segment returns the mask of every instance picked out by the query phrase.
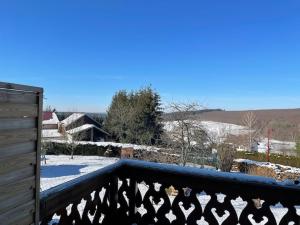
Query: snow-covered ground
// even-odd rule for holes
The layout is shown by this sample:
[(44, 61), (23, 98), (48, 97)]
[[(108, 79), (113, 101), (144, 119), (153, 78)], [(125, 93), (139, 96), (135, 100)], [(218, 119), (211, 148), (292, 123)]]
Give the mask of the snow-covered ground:
[(41, 170), (41, 191), (44, 191), (50, 188), (66, 182), (86, 174), (107, 166), (116, 162), (120, 159), (116, 158), (112, 158), (96, 156), (79, 156), (75, 155), (74, 159), (70, 159), (70, 155), (46, 155), (46, 165), (42, 159)]

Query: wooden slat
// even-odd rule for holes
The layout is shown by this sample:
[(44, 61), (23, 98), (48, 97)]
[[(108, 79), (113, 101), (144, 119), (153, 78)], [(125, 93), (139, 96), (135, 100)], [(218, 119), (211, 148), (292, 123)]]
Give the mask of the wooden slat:
[(38, 93), (43, 91), (43, 88), (30, 86), (25, 85), (21, 85), (17, 84), (9, 83), (0, 82), (0, 88), (5, 89), (9, 89), (23, 91), (36, 92)]
[(35, 152), (36, 148), (36, 144), (35, 141), (33, 141), (29, 142), (14, 144), (1, 146), (0, 144), (0, 157), (5, 157), (12, 156), (20, 154), (28, 153), (33, 152)]
[(38, 113), (38, 106), (35, 104), (22, 104), (4, 103), (0, 103), (0, 118), (16, 118), (33, 117), (37, 117)]
[(12, 221), (14, 222), (9, 225), (28, 225), (28, 224), (32, 225), (36, 225), (38, 224), (33, 224), (34, 220), (33, 215), (32, 217), (33, 213), (30, 213), (28, 217), (28, 215), (26, 215), (23, 217), (19, 217), (18, 220)]
[(33, 176), (23, 179), (21, 179), (17, 181), (14, 183), (2, 185), (0, 187), (0, 194), (1, 192), (0, 198), (0, 202), (4, 199), (12, 196), (18, 193), (25, 191), (33, 190), (35, 187), (35, 177)]
[(17, 207), (30, 201), (35, 198), (34, 194), (34, 190), (27, 190), (29, 191), (24, 191), (17, 193), (16, 192), (13, 196), (9, 196), (9, 198), (5, 198), (1, 200), (0, 205), (0, 215), (4, 213), (5, 212)]
[(21, 154), (13, 156), (7, 157), (1, 157), (1, 153), (0, 156), (0, 174), (8, 173), (11, 171), (28, 167), (36, 164), (36, 153), (34, 152), (31, 153)]
[(17, 170), (10, 171), (9, 173), (4, 174), (0, 174), (0, 185), (11, 184), (17, 182), (18, 180), (25, 179), (25, 178), (33, 176), (35, 173), (34, 167), (32, 166), (28, 166), (28, 167)]
[(33, 104), (37, 104), (37, 94), (33, 93), (23, 92), (7, 90), (0, 89), (0, 102), (3, 103), (14, 103)]
[(33, 200), (34, 201), (30, 201), (25, 204), (21, 205), (18, 207), (8, 211), (3, 214), (0, 215), (0, 218), (1, 224), (6, 225), (27, 225), (32, 223), (34, 210), (35, 210), (35, 201)]
[(19, 129), (17, 130), (8, 130), (0, 131), (0, 146), (3, 146), (15, 143), (21, 143), (25, 142), (34, 141), (37, 139), (37, 129)]
[(23, 118), (9, 119), (5, 118), (7, 119), (0, 119), (0, 131), (3, 130), (21, 129), (25, 129), (34, 128), (36, 127), (36, 120), (33, 118)]

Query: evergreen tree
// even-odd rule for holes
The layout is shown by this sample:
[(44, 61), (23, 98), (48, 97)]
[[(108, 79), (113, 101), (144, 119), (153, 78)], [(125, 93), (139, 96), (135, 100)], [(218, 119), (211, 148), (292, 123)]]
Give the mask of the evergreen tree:
[(105, 123), (106, 129), (111, 132), (117, 141), (124, 142), (149, 145), (158, 143), (162, 132), (162, 127), (161, 123), (162, 117), (162, 113), (160, 100), (160, 96), (149, 87), (148, 87), (135, 92), (128, 93), (125, 91), (121, 91), (116, 93), (108, 110), (108, 114)]
[(129, 107), (129, 100), (127, 94), (127, 92), (122, 90), (122, 91), (117, 92), (113, 97), (112, 102), (107, 112), (107, 117), (106, 117), (104, 125), (107, 130), (111, 133), (112, 137), (118, 141), (122, 142), (126, 140), (127, 136), (127, 125), (129, 121), (128, 120), (128, 113), (127, 111)]

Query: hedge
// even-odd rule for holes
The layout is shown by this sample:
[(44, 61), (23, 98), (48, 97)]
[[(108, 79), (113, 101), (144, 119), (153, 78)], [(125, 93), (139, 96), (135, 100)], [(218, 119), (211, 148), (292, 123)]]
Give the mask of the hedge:
[[(296, 167), (300, 167), (300, 159), (299, 157), (291, 156), (287, 156), (276, 154), (270, 154), (270, 162), (275, 164), (279, 164), (289, 166)], [(236, 152), (235, 157), (237, 159), (239, 158), (248, 159), (261, 162), (265, 162), (267, 161), (266, 154), (260, 153), (241, 152)]]
[[(120, 147), (108, 146), (100, 146), (87, 144), (85, 145), (77, 145), (74, 151), (74, 155), (80, 155), (89, 156), (93, 155), (102, 156), (116, 157), (120, 155)], [(69, 149), (67, 148), (66, 144), (58, 143), (53, 143), (50, 150), (47, 151), (47, 154), (52, 154), (57, 155), (62, 154), (69, 155), (70, 153)], [(105, 155), (105, 153), (108, 149), (112, 151), (109, 151), (109, 155)]]

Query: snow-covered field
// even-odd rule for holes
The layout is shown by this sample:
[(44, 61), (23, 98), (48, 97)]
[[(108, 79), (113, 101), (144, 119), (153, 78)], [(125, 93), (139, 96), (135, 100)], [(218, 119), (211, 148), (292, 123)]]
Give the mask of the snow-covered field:
[[(210, 121), (203, 121), (193, 120), (189, 122), (191, 122), (195, 127), (200, 126), (207, 131), (210, 137), (216, 140), (222, 141), (225, 136), (232, 135), (238, 136), (241, 135), (246, 135), (249, 131), (247, 127), (234, 124)], [(288, 155), (295, 155), (294, 150), (296, 146), (295, 142), (280, 141), (272, 139), (270, 141), (271, 149), (271, 153), (275, 153), (280, 154), (284, 153)], [(267, 151), (267, 147), (268, 139), (261, 136), (261, 141), (258, 142), (257, 151), (261, 153), (265, 153)], [(170, 132), (174, 131), (178, 125), (176, 121), (169, 121), (164, 123), (164, 127), (165, 131)]]
[[(294, 142), (281, 141), (272, 139), (270, 141), (271, 153), (275, 153), (282, 154), (283, 152), (287, 154), (288, 155), (296, 155), (296, 153), (294, 150), (296, 147), (296, 143)], [(258, 152), (263, 153), (265, 153), (267, 148), (268, 143), (268, 139), (267, 138), (263, 138), (258, 144)]]
[(96, 156), (79, 156), (75, 155), (74, 159), (70, 159), (70, 155), (58, 155), (60, 156), (52, 155), (46, 155), (46, 165), (42, 160), (41, 171), (41, 191), (43, 191), (76, 178), (104, 167), (114, 163), (118, 161), (118, 158), (112, 158)]
[[(222, 138), (227, 135), (231, 134), (232, 135), (240, 135), (245, 134), (249, 131), (246, 127), (234, 124), (225, 123), (210, 121), (204, 121), (192, 120), (194, 121), (189, 121), (196, 126), (200, 126), (204, 128), (209, 134), (209, 135), (214, 137), (217, 138)], [(177, 122), (175, 121), (167, 121), (169, 122), (164, 122), (164, 129), (169, 132), (173, 131), (177, 126)]]

